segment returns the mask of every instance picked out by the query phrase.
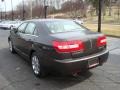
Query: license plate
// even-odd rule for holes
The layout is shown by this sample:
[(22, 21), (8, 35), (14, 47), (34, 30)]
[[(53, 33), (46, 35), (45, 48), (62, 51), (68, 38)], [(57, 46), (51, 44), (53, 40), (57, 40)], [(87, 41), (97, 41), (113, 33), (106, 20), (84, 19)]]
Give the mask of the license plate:
[(99, 64), (99, 62), (98, 58), (96, 58), (88, 60), (89, 69), (90, 68), (91, 68)]

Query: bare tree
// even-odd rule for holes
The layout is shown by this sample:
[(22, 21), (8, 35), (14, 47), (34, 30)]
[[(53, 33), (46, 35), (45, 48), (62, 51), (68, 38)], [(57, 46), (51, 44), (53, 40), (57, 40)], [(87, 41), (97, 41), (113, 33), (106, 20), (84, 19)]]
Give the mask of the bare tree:
[(118, 18), (118, 22), (120, 19), (120, 0), (118, 0), (117, 3), (118, 13), (117, 11)]
[(109, 16), (111, 16), (112, 8), (112, 4), (111, 0), (109, 0)]
[(73, 18), (79, 16), (84, 17), (85, 16), (86, 18), (86, 13), (85, 2), (82, 0), (70, 0), (68, 1), (67, 1), (62, 4), (62, 8), (60, 9), (64, 12), (68, 12), (71, 13), (71, 14)]

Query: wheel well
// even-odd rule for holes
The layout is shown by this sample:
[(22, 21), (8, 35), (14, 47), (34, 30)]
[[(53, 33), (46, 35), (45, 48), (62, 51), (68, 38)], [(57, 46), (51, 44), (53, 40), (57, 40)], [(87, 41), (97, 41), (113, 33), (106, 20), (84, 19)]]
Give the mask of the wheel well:
[(8, 37), (8, 41), (10, 41), (10, 37)]
[(35, 51), (36, 50), (31, 50), (30, 54), (30, 58), (31, 60), (32, 55)]

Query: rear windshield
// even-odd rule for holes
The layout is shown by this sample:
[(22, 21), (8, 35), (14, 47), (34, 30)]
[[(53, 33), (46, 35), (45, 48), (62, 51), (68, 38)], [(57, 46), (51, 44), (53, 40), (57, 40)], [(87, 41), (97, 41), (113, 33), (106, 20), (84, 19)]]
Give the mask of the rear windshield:
[(78, 24), (73, 21), (47, 21), (49, 22), (45, 22), (45, 24), (50, 32), (51, 33), (59, 33), (66, 32), (75, 31), (79, 31), (86, 30), (84, 27)]

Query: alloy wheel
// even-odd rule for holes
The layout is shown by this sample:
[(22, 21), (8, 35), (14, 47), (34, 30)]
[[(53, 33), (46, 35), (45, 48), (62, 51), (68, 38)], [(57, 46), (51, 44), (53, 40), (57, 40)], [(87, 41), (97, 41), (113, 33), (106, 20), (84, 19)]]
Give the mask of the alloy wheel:
[(33, 56), (32, 59), (32, 68), (35, 74), (38, 75), (40, 74), (40, 67), (39, 60), (37, 56)]
[(13, 49), (12, 42), (10, 40), (9, 42), (9, 49), (12, 53)]

